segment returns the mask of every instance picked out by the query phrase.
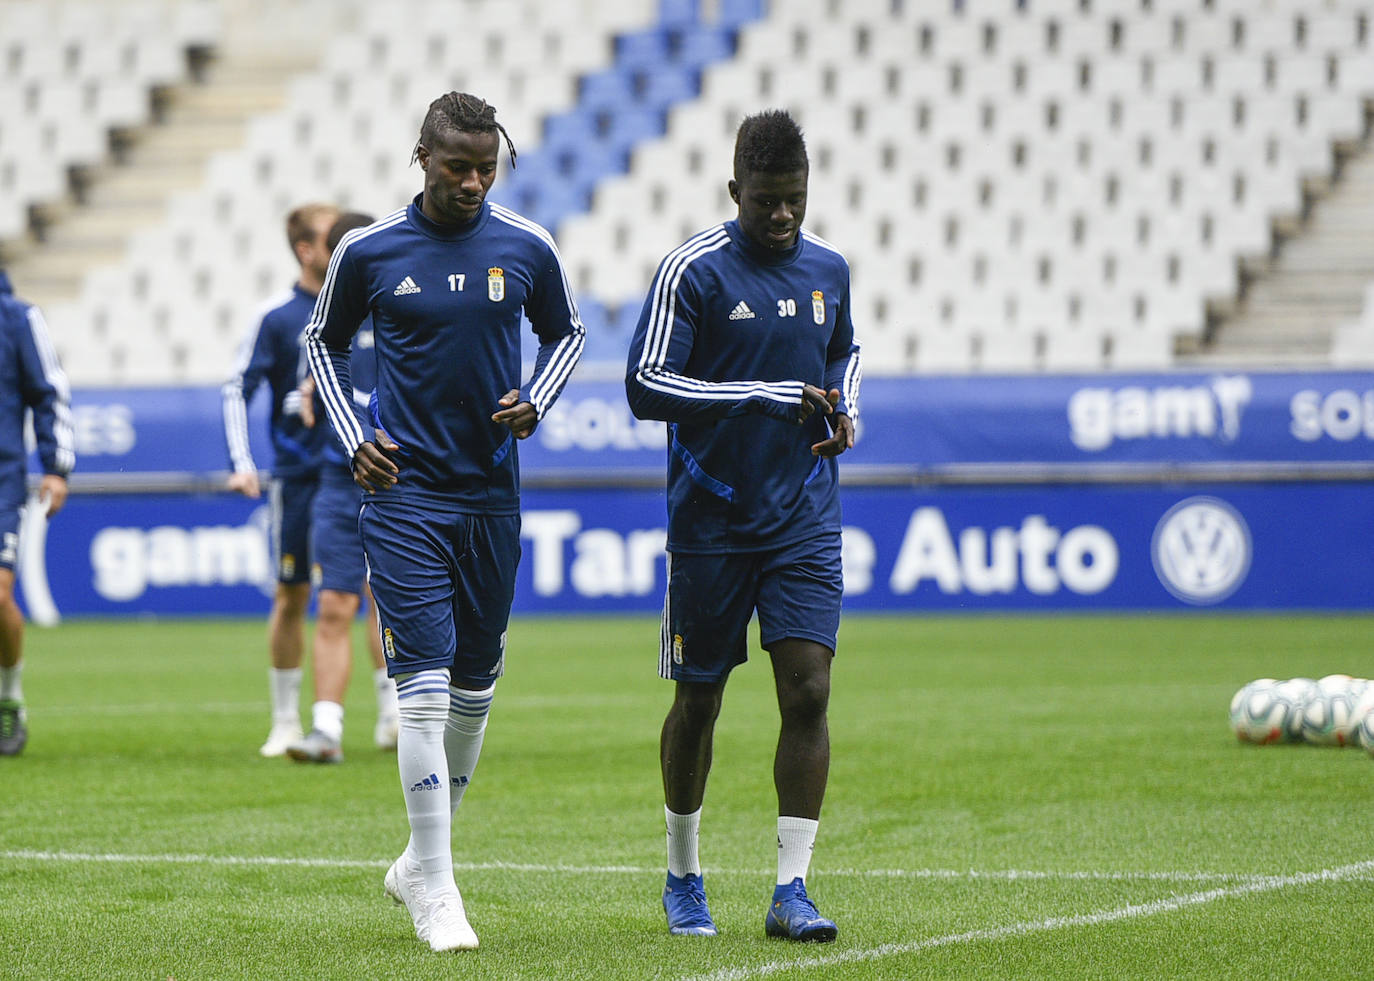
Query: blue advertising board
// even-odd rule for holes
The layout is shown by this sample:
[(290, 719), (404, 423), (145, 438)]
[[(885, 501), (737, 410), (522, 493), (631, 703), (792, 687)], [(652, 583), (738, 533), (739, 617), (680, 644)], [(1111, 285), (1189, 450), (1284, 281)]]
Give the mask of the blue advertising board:
[[(1285, 609), (1370, 609), (1374, 595), (1374, 513), (1367, 486), (1354, 482), (1276, 484), (992, 486), (982, 487), (849, 487), (844, 493), (846, 609), (890, 611)], [(75, 495), (48, 530), (46, 570), (20, 570), (24, 590), (45, 587), (62, 615), (266, 613), (272, 588), (264, 506), (229, 495), (152, 495)], [(665, 584), (663, 495), (653, 489), (531, 490), (525, 494), (516, 610), (525, 613), (649, 612), (660, 608)]]
[[(860, 444), (842, 458), (847, 608), (854, 610), (1374, 609), (1374, 501), (1374, 372), (1248, 373), (875, 379), (864, 383)], [(46, 533), (26, 534), (19, 589), (26, 605), (51, 615), (264, 613), (272, 592), (265, 505), (222, 491), (227, 464), (218, 389), (90, 389), (74, 393), (78, 462), (68, 505)], [(631, 417), (619, 381), (573, 382), (530, 439), (520, 444), (524, 485), (524, 555), (518, 585), (517, 610), (555, 613), (657, 610), (663, 588), (665, 427)], [(266, 406), (260, 396), (249, 409), (259, 465), (267, 469)]]

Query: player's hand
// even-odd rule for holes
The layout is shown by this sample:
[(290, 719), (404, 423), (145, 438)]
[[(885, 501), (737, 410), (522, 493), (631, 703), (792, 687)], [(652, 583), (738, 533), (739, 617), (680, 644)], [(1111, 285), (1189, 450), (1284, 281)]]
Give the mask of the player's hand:
[(316, 421), (313, 401), (315, 390), (314, 377), (308, 374), (302, 381), (298, 387), (301, 399), (299, 411), (299, 416), (305, 428), (313, 428)]
[(490, 417), (494, 423), (507, 426), (517, 439), (526, 439), (534, 430), (538, 421), (537, 412), (532, 404), (526, 401), (519, 401), (519, 390), (511, 390), (498, 401), (502, 408)]
[(833, 430), (832, 436), (811, 446), (812, 455), (827, 457), (834, 457), (853, 447), (855, 440), (855, 427), (850, 417), (842, 413), (836, 413), (831, 423)]
[(231, 473), (227, 481), (227, 488), (232, 491), (238, 492), (251, 499), (258, 499), (261, 495), (261, 489), (258, 476), (255, 470)]
[(68, 495), (68, 483), (64, 477), (54, 474), (45, 474), (39, 486), (38, 497), (40, 505), (46, 504), (46, 517), (50, 519), (58, 513), (64, 505)]
[(376, 442), (364, 441), (355, 452), (352, 461), (352, 469), (355, 482), (369, 494), (392, 487), (397, 483), (399, 471), (398, 466), (386, 455), (399, 450), (398, 446), (382, 429), (375, 429)]
[(840, 394), (837, 390), (833, 389), (828, 393), (816, 386), (804, 383), (797, 422), (803, 424), (816, 410), (829, 415), (838, 403)]

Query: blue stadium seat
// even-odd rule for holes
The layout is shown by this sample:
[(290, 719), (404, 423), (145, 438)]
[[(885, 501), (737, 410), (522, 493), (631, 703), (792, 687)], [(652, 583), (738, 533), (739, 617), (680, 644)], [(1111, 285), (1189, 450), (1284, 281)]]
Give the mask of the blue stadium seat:
[(729, 28), (700, 26), (680, 32), (671, 45), (675, 63), (699, 69), (706, 65), (732, 57), (735, 50), (734, 30)]
[(544, 122), (543, 143), (546, 148), (576, 146), (595, 134), (596, 122), (592, 112), (579, 105), (564, 112), (547, 117)]
[(578, 109), (594, 109), (602, 107), (611, 107), (636, 99), (634, 80), (629, 72), (613, 67), (606, 70), (589, 74), (583, 77), (579, 84)]
[(628, 168), (628, 154), (637, 142), (660, 137), (665, 131), (665, 113), (662, 109), (644, 105), (630, 105), (612, 113), (607, 113), (604, 119), (598, 119), (598, 129), (602, 131), (601, 139), (625, 159), (613, 173), (624, 173)]
[(642, 68), (657, 69), (666, 63), (671, 55), (668, 32), (657, 29), (651, 29), (619, 36), (615, 41), (616, 63), (623, 68), (630, 69)]
[(717, 20), (717, 26), (734, 29), (764, 16), (763, 4), (762, 0), (719, 0)]
[(663, 65), (652, 71), (643, 70), (635, 73), (634, 87), (640, 101), (659, 110), (665, 110), (674, 104), (695, 99), (700, 91), (699, 72), (693, 67)]
[(700, 9), (698, 0), (660, 0), (659, 9), (659, 23), (665, 27), (688, 26), (698, 23), (700, 18)]

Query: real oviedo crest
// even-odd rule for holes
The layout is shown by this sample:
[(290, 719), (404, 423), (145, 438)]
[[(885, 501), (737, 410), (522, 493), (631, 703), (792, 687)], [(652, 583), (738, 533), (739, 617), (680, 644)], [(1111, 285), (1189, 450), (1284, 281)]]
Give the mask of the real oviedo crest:
[(488, 299), (494, 302), (501, 302), (505, 296), (505, 282), (503, 269), (499, 267), (491, 267), (488, 271)]
[(819, 290), (812, 291), (812, 302), (813, 320), (818, 325), (824, 325), (826, 321), (826, 316), (824, 298), (823, 292)]

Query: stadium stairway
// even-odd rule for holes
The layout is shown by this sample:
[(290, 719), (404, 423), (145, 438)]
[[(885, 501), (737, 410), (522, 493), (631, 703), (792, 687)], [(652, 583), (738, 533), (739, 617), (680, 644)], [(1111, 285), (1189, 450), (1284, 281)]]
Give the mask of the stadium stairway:
[(123, 150), (86, 174), (84, 186), (50, 211), (50, 220), (39, 238), (7, 261), (12, 279), (21, 286), (25, 297), (47, 308), (77, 298), (87, 271), (117, 262), (138, 230), (161, 223), (172, 195), (201, 184), (208, 159), (217, 151), (241, 145), (247, 120), (284, 104), (287, 79), (318, 64), (326, 34), (318, 30), (319, 18), (331, 11), (329, 4), (241, 0), (224, 6), (220, 41), (190, 81), (168, 87), (155, 94), (161, 109), (155, 122), (122, 135)]
[(1205, 367), (1209, 365), (1324, 365), (1330, 363), (1334, 328), (1359, 316), (1367, 285), (1374, 283), (1374, 147), (1368, 139), (1345, 162), (1338, 177), (1313, 207), (1310, 216), (1294, 236), (1285, 241), (1270, 264), (1270, 269), (1253, 282), (1231, 316), (1221, 320), (1212, 338), (1195, 353), (1178, 356), (1180, 367)]

